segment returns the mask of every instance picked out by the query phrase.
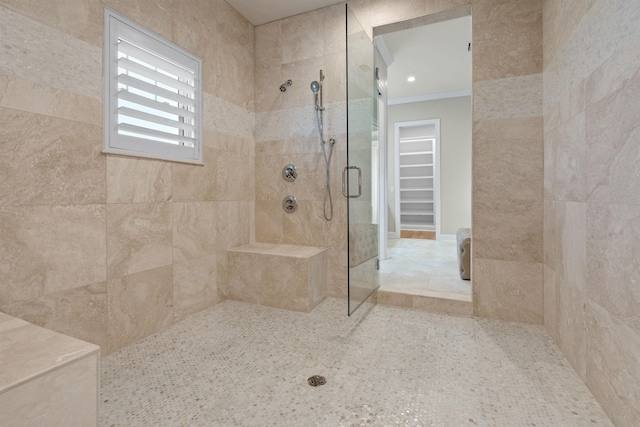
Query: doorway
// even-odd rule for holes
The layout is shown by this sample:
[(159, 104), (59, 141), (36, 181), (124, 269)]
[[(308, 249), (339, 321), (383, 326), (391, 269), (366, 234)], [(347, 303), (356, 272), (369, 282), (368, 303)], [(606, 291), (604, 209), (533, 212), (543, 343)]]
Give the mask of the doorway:
[[(386, 220), (388, 244), (380, 249), (380, 253), (389, 255), (381, 258), (380, 290), (472, 302), (471, 282), (461, 278), (456, 239), (458, 229), (471, 227), (471, 45), (471, 16), (460, 16), (454, 19), (423, 19), (426, 25), (390, 25), (386, 27), (406, 28), (396, 31), (380, 27), (374, 30), (376, 46), (387, 67), (387, 101), (379, 117), (386, 117), (386, 137), (388, 166), (386, 170), (388, 207), (379, 211), (387, 217), (380, 222), (382, 227)], [(414, 237), (432, 237), (427, 239)]]
[(440, 230), (440, 120), (436, 119), (394, 123), (394, 170), (389, 169), (389, 175), (394, 177), (394, 205), (395, 220), (394, 231), (389, 231), (389, 236), (395, 238), (410, 237), (405, 235), (421, 235), (413, 232), (427, 231), (435, 233), (433, 240), (439, 240)]

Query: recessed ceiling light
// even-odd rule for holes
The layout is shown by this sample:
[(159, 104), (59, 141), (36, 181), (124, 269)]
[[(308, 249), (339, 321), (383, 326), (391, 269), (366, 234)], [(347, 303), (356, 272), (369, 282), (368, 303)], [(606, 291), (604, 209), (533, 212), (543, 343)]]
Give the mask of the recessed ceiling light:
[(415, 82), (416, 78), (413, 76), (409, 76), (407, 79), (408, 82)]

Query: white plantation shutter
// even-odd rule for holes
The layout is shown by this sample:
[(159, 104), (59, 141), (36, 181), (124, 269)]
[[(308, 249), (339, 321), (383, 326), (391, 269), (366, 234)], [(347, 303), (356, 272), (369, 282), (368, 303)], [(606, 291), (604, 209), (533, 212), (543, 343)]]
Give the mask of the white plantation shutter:
[(202, 163), (201, 132), (201, 60), (189, 52), (109, 10), (105, 8), (105, 152), (198, 163)]

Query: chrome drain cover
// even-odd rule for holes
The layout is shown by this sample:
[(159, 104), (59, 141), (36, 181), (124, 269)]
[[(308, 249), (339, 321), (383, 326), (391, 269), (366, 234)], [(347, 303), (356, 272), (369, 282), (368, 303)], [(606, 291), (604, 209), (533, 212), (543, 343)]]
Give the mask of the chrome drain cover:
[(317, 387), (326, 384), (326, 380), (323, 376), (315, 375), (313, 376), (312, 376), (307, 380), (309, 385), (315, 387)]

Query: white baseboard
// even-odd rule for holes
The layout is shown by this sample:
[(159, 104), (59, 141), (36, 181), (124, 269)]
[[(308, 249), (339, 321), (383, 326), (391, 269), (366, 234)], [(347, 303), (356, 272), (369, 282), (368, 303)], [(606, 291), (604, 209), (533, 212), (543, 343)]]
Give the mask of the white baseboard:
[(456, 235), (454, 234), (439, 234), (437, 238), (438, 241), (448, 241), (455, 242), (456, 240)]

